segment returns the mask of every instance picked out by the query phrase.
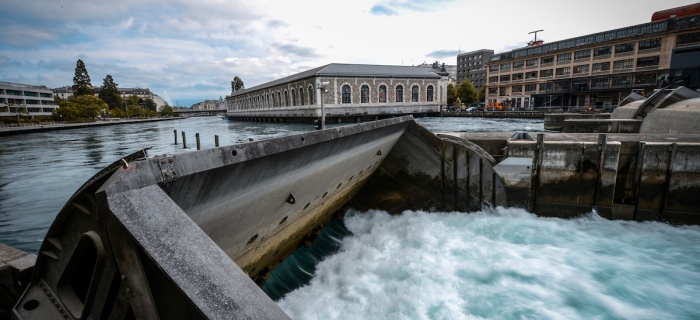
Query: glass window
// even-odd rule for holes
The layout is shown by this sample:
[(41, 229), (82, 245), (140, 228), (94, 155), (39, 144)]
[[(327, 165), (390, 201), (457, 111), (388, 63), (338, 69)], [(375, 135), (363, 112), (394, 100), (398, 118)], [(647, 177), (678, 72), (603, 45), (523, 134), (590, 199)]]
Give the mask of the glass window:
[(352, 103), (351, 102), (351, 90), (350, 86), (346, 84), (341, 87), (341, 103), (346, 104)]
[(500, 65), (500, 70), (510, 70), (511, 68), (511, 64), (509, 63), (504, 63)]
[(403, 86), (401, 85), (397, 85), (395, 90), (396, 92), (395, 102), (403, 102)]
[(369, 103), (369, 86), (367, 85), (362, 85), (361, 88), (361, 103)]
[(656, 39), (651, 39), (643, 40), (639, 41), (639, 50), (644, 50), (649, 49), (660, 48), (661, 46), (661, 38), (654, 38)]
[(500, 81), (502, 82), (506, 82), (510, 81), (510, 75), (501, 75), (500, 77)]
[(638, 68), (643, 67), (654, 67), (659, 65), (659, 56), (653, 56), (655, 57), (650, 57), (638, 58), (637, 61), (637, 66)]
[(304, 88), (300, 88), (299, 90), (300, 100), (300, 105), (302, 105), (303, 107), (305, 101)]
[(608, 46), (604, 47), (594, 48), (594, 57), (609, 55), (611, 54), (612, 47), (611, 46)]
[(434, 101), (434, 89), (432, 85), (429, 85), (427, 88), (426, 93), (427, 91), (426, 97), (426, 101), (430, 102)]
[(519, 61), (513, 62), (513, 68), (520, 68), (524, 66), (524, 61), (520, 60), (522, 61)]
[(532, 92), (536, 91), (536, 84), (529, 84), (525, 85), (525, 92)]
[(496, 94), (498, 90), (497, 89), (496, 87), (489, 87), (488, 89), (488, 93), (491, 94)]
[(601, 63), (594, 63), (592, 66), (592, 71), (595, 72), (609, 71), (610, 69), (610, 62), (605, 62)]
[(573, 73), (576, 74), (588, 74), (589, 72), (590, 65), (586, 64), (584, 65), (578, 65), (573, 67)]
[(554, 61), (554, 56), (546, 56), (541, 58), (541, 64), (546, 64), (555, 62)]
[(292, 102), (292, 106), (296, 106), (296, 99), (295, 90), (293, 89), (291, 90)]
[(595, 78), (591, 79), (591, 87), (594, 88), (606, 88), (608, 85), (608, 79), (607, 77), (605, 78)]
[(384, 85), (380, 85), (379, 88), (378, 93), (378, 97), (379, 103), (386, 103), (387, 101), (387, 87)]
[(547, 82), (549, 83), (540, 83), (539, 86), (539, 91), (542, 92), (546, 91), (551, 90), (551, 83)]
[(690, 33), (686, 34), (678, 35), (676, 39), (676, 44), (677, 46), (682, 45), (691, 44), (700, 42), (700, 32), (693, 32), (695, 33)]
[(418, 102), (419, 98), (419, 88), (417, 85), (413, 85), (411, 90), (412, 92), (411, 97), (412, 95), (412, 102)]
[(627, 60), (623, 60), (615, 61), (613, 65), (613, 70), (616, 71), (630, 69), (634, 68), (633, 67), (633, 59), (625, 59)]
[(538, 72), (536, 71), (531, 71), (533, 72), (528, 72), (525, 74), (525, 78), (528, 79), (536, 79), (538, 76)]
[(612, 83), (613, 86), (629, 86), (631, 83), (631, 77), (628, 75), (624, 75), (626, 76), (618, 76), (613, 78)]
[(577, 59), (586, 59), (590, 58), (591, 54), (591, 50), (589, 49), (585, 49), (587, 50), (580, 50), (575, 52), (574, 54), (574, 58)]
[(635, 43), (622, 43), (624, 44), (619, 44), (615, 45), (615, 53), (623, 53), (634, 52), (635, 48)]
[(540, 73), (540, 78), (549, 77), (553, 76), (553, 71), (552, 69), (549, 69), (545, 70), (541, 70)]
[(557, 68), (556, 71), (556, 75), (558, 76), (569, 75), (570, 73), (570, 67), (565, 67), (561, 68)]
[(494, 83), (498, 82), (498, 76), (493, 76), (489, 77), (489, 83)]
[(570, 52), (568, 53), (558, 54), (557, 57), (557, 63), (563, 63), (570, 62), (572, 54)]
[(539, 59), (535, 58), (533, 59), (529, 59), (526, 61), (526, 65), (529, 67), (533, 67), (538, 65)]

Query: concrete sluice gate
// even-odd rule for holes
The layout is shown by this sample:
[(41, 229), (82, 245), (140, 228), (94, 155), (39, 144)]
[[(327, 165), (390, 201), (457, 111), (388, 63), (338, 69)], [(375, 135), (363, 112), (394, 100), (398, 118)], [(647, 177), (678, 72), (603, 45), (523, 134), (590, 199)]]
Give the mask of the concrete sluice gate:
[(621, 142), (598, 138), (597, 142), (565, 141), (545, 141), (542, 134), (535, 140), (525, 133), (497, 143), (498, 147), (480, 145), (454, 134), (433, 134), (408, 116), (169, 156), (148, 157), (145, 151), (137, 152), (109, 166), (85, 183), (72, 197), (57, 216), (41, 246), (29, 286), (13, 310), (15, 318), (107, 318), (111, 319), (234, 318), (288, 319), (287, 315), (259, 288), (273, 268), (302, 244), (312, 242), (320, 229), (335, 216), (342, 215), (350, 206), (360, 210), (375, 208), (398, 214), (404, 210), (445, 211), (474, 211), (486, 206), (518, 206), (541, 215), (569, 217), (596, 209), (603, 217), (697, 223), (700, 209), (700, 160), (698, 144)]

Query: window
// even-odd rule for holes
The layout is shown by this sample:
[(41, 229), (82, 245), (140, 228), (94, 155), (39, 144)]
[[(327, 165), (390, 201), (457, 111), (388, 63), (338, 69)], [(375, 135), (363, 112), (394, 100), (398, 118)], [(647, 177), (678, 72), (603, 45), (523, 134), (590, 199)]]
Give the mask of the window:
[(300, 105), (304, 106), (302, 105), (306, 104), (304, 103), (305, 99), (304, 92), (304, 88), (300, 88), (299, 90), (300, 100)]
[(570, 73), (570, 67), (564, 67), (562, 68), (557, 68), (556, 71), (556, 75), (558, 76), (562, 76), (569, 75)]
[(488, 90), (488, 94), (493, 95), (493, 94), (497, 94), (497, 90), (498, 91), (496, 87), (489, 87)]
[(341, 87), (341, 103), (346, 104), (352, 103), (351, 102), (351, 89), (349, 85), (346, 84)]
[(676, 39), (676, 46), (691, 44), (700, 42), (700, 32), (693, 32), (695, 33), (690, 33), (686, 34), (678, 35)]
[(296, 99), (295, 90), (293, 89), (291, 90), (292, 102), (292, 106), (296, 106)]
[(576, 60), (581, 59), (589, 59), (591, 55), (591, 50), (589, 49), (585, 50), (581, 50), (577, 51), (574, 53), (574, 57)]
[(529, 84), (525, 85), (525, 92), (532, 92), (536, 91), (536, 84)]
[(525, 73), (525, 79), (536, 79), (538, 76), (538, 72), (536, 71), (531, 71), (533, 72), (529, 72)]
[(526, 62), (526, 66), (529, 67), (536, 67), (538, 65), (539, 59), (535, 58), (533, 59), (528, 59)]
[(612, 46), (608, 46), (604, 47), (594, 48), (594, 57), (608, 56), (611, 55)]
[(506, 96), (507, 94), (507, 89), (506, 87), (502, 87), (501, 86), (499, 95), (502, 96)]
[(500, 65), (500, 70), (510, 70), (511, 68), (511, 64), (509, 63), (504, 63)]
[(655, 57), (650, 57), (638, 58), (637, 61), (637, 68), (656, 67), (659, 65), (659, 56), (653, 56)]
[(553, 71), (552, 69), (548, 69), (546, 70), (541, 70), (540, 73), (540, 77), (542, 78), (549, 77), (553, 76)]
[(281, 107), (281, 94), (279, 91), (277, 94), (277, 99), (276, 104), (277, 102), (276, 106), (278, 107)]
[(546, 56), (541, 58), (541, 64), (552, 64), (554, 61), (554, 56)]
[(401, 85), (397, 85), (395, 90), (396, 92), (395, 102), (403, 102), (403, 86)]
[(569, 53), (558, 54), (557, 57), (557, 63), (567, 63), (571, 61), (571, 57), (572, 55), (569, 51)]
[(661, 38), (657, 38), (653, 39), (650, 39), (639, 41), (639, 51), (643, 50), (659, 48), (661, 47)]
[(608, 79), (607, 77), (605, 78), (595, 78), (591, 79), (591, 88), (601, 89), (602, 88), (607, 88), (608, 84)]
[(513, 66), (511, 66), (515, 69), (516, 68), (522, 68), (524, 65), (524, 61), (520, 60), (522, 61), (519, 61), (513, 62)]
[(411, 101), (414, 102), (418, 102), (419, 98), (419, 88), (417, 85), (413, 85), (411, 91)]
[(510, 81), (510, 75), (501, 75), (500, 77), (500, 81), (502, 82), (506, 82)]
[(285, 102), (284, 106), (289, 106), (289, 98), (288, 93), (285, 89), (284, 94)]
[(657, 77), (656, 73), (649, 73), (645, 74), (639, 74), (635, 76), (635, 79), (634, 84), (637, 85), (655, 85), (656, 83)]
[(494, 83), (498, 82), (498, 76), (493, 76), (489, 77), (489, 83)]
[(518, 86), (513, 86), (512, 88), (512, 92), (517, 93), (522, 93), (523, 88), (522, 85), (516, 85)]
[(565, 80), (561, 81), (557, 81), (553, 83), (554, 90), (560, 90), (558, 91), (564, 90), (568, 90), (570, 86), (570, 80)]
[(624, 75), (626, 76), (620, 76), (614, 77), (612, 81), (612, 85), (615, 86), (619, 87), (622, 86), (629, 86), (631, 83), (631, 77), (628, 75)]
[(543, 83), (539, 84), (539, 91), (542, 92), (546, 91), (551, 90), (552, 86), (551, 87), (551, 83), (547, 82), (549, 83)]
[(360, 102), (363, 103), (369, 103), (369, 86), (367, 85), (362, 85), (361, 88), (360, 96), (361, 100)]
[(513, 74), (512, 76), (512, 80), (515, 81), (522, 81), (523, 79), (523, 74), (521, 73), (517, 74)]
[(428, 85), (427, 89), (426, 90), (427, 94), (426, 95), (426, 101), (431, 102), (435, 101), (434, 100), (434, 89), (432, 85)]
[(311, 85), (308, 87), (309, 97), (309, 105), (313, 105), (314, 103), (314, 99), (315, 93), (313, 88)]
[(378, 99), (379, 103), (386, 103), (387, 101), (387, 89), (386, 85), (381, 85), (379, 86), (378, 95)]
[(499, 70), (499, 66), (497, 65), (492, 65), (489, 67), (489, 71), (492, 72), (497, 72)]
[(613, 70), (616, 71), (632, 69), (633, 67), (633, 59), (625, 59), (627, 60), (623, 60), (615, 61), (613, 65)]
[(578, 65), (573, 67), (573, 74), (588, 74), (589, 72), (590, 65), (586, 64), (584, 65)]
[(610, 62), (606, 62), (602, 63), (594, 63), (592, 66), (592, 72), (600, 72), (609, 71), (610, 69)]
[(635, 43), (626, 43), (622, 44), (619, 44), (615, 45), (615, 52), (616, 54), (621, 53), (629, 53), (634, 52), (635, 48)]

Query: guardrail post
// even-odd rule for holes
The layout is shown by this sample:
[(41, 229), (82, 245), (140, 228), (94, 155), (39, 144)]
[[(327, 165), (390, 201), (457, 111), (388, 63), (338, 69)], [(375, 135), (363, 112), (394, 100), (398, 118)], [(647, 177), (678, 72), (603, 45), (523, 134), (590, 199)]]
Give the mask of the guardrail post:
[(179, 144), (178, 143), (177, 129), (176, 131), (176, 129), (172, 131), (174, 132), (174, 137), (175, 145)]
[(200, 150), (200, 137), (199, 133), (196, 133), (195, 136), (196, 140), (196, 144), (197, 150)]
[(186, 143), (186, 135), (184, 131), (182, 132), (183, 148), (184, 149), (186, 149), (187, 148)]
[(217, 135), (215, 135), (215, 147), (219, 147), (219, 136)]

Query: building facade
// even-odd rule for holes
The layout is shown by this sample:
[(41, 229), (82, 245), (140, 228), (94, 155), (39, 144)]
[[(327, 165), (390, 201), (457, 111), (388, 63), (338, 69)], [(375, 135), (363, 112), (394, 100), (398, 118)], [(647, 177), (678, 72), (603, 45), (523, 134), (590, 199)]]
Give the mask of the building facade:
[(225, 99), (221, 98), (217, 100), (212, 99), (204, 100), (206, 101), (196, 103), (191, 106), (192, 111), (193, 110), (206, 110), (210, 111), (215, 110), (222, 110), (226, 109), (226, 104)]
[(58, 106), (54, 100), (54, 95), (51, 89), (44, 86), (40, 86), (6, 82), (0, 82), (0, 116), (15, 116), (18, 114), (31, 117), (40, 116), (50, 116)]
[(482, 49), (474, 51), (459, 54), (457, 57), (457, 75), (456, 79), (458, 84), (466, 80), (470, 80), (475, 87), (478, 88), (486, 84), (487, 74), (487, 65), (491, 58), (494, 54), (494, 50), (486, 49)]
[[(426, 114), (439, 112), (446, 102), (446, 88), (448, 77), (447, 73), (439, 74), (431, 68), (399, 66), (345, 64), (330, 64), (253, 87), (240, 90), (226, 97), (227, 116), (234, 119), (247, 117), (292, 120), (312, 119), (321, 117), (321, 104), (325, 109), (326, 120), (360, 117), (373, 117), (377, 118), (408, 114)], [(318, 89), (325, 85), (325, 90)]]
[(629, 27), (592, 34), (545, 44), (538, 44), (493, 55), (488, 63), (486, 102), (498, 102), (513, 109), (581, 107), (612, 108), (633, 91), (651, 92), (670, 80), (671, 66), (675, 49), (684, 48), (691, 50), (700, 43), (700, 15), (692, 14), (683, 16), (671, 15), (667, 18)]

